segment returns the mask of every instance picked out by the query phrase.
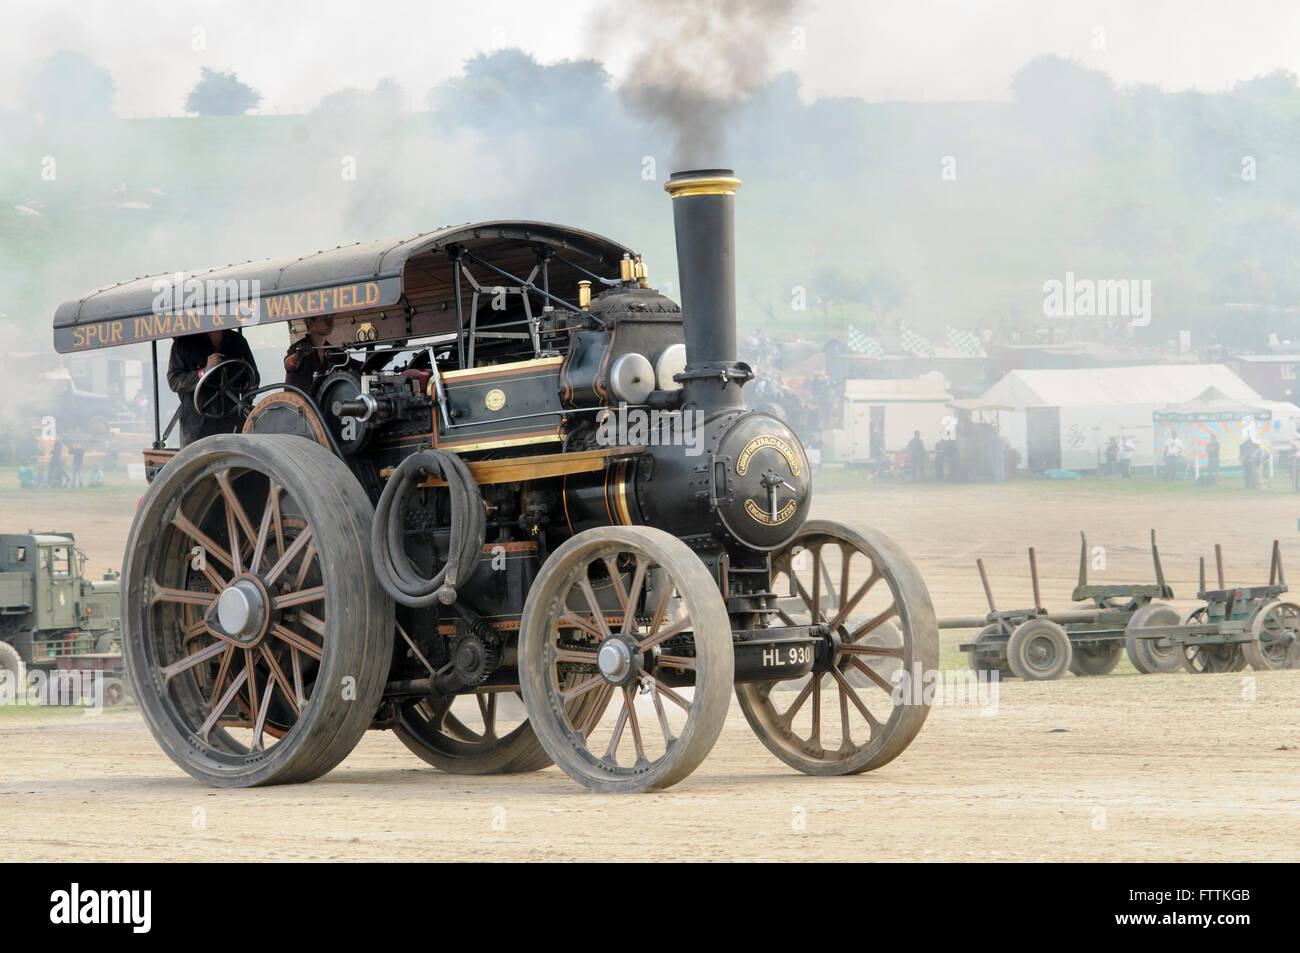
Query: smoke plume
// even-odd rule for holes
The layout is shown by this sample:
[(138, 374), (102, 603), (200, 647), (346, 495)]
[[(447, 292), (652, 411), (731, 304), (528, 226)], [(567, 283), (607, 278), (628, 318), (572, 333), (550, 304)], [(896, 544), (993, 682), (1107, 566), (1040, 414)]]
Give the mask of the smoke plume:
[(639, 4), (612, 3), (595, 14), (590, 31), (593, 43), (606, 52), (622, 48), (630, 57), (620, 93), (629, 112), (667, 130), (673, 138), (673, 168), (701, 168), (728, 164), (725, 150), (730, 117), (750, 92), (771, 79), (773, 56), (778, 44), (791, 42), (791, 18), (801, 0), (653, 0)]

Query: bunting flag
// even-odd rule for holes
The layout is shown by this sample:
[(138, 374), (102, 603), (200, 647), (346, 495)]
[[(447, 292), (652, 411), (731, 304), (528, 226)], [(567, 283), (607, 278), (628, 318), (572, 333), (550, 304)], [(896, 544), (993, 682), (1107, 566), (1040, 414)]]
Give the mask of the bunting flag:
[(909, 329), (904, 329), (901, 334), (900, 343), (904, 350), (921, 357), (932, 357), (936, 354), (934, 348), (929, 341), (917, 333)]
[(848, 346), (850, 350), (860, 353), (872, 358), (880, 358), (884, 356), (884, 350), (876, 339), (850, 326), (848, 330)]
[(963, 353), (978, 357), (986, 357), (980, 338), (976, 333), (949, 326), (946, 333), (946, 343), (948, 348)]

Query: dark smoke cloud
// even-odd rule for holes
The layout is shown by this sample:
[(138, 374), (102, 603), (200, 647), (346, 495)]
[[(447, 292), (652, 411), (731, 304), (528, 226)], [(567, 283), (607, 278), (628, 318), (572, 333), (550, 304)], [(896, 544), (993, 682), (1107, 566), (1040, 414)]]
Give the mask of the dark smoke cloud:
[(801, 0), (651, 0), (637, 3), (615, 2), (597, 11), (590, 28), (592, 40), (602, 51), (621, 50), (632, 53), (619, 94), (631, 113), (666, 129), (674, 139), (673, 167), (679, 169), (727, 165), (726, 138), (733, 111), (755, 89), (771, 79), (773, 54), (778, 44), (791, 42), (791, 19)]

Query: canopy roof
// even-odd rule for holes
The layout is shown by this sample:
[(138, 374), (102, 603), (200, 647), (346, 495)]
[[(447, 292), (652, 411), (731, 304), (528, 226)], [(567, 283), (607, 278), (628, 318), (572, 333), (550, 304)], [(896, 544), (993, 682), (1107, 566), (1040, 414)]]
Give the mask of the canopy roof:
[(982, 403), (1010, 406), (1020, 409), (1028, 407), (1068, 407), (1147, 404), (1159, 407), (1192, 399), (1212, 386), (1228, 397), (1248, 402), (1258, 400), (1259, 395), (1223, 364), (1158, 364), (1132, 366), (1070, 369), (1014, 370), (1007, 373), (979, 399)]
[(1182, 419), (1232, 419), (1250, 416), (1259, 417), (1268, 417), (1271, 413), (1269, 408), (1230, 397), (1215, 387), (1210, 387), (1189, 401), (1168, 405), (1155, 411), (1154, 418), (1159, 420)]
[[(303, 256), (255, 261), (176, 274), (160, 274), (118, 283), (65, 302), (56, 311), (53, 323), (55, 347), (60, 352), (79, 351), (166, 338), (227, 327), (288, 321), (323, 314), (346, 315), (351, 325), (368, 320), (378, 326), (380, 339), (391, 325), (410, 334), (427, 334), (455, 327), (456, 290), (451, 249), (463, 249), (479, 261), (465, 264), (478, 281), (489, 287), (511, 282), (479, 263), (485, 262), (525, 279), (544, 253), (554, 253), (545, 271), (550, 293), (570, 301), (577, 298), (577, 281), (594, 276), (617, 279), (620, 259), (634, 250), (596, 234), (560, 225), (526, 221), (496, 221), (443, 228), (405, 238), (358, 243)], [(462, 296), (473, 290), (462, 282)]]

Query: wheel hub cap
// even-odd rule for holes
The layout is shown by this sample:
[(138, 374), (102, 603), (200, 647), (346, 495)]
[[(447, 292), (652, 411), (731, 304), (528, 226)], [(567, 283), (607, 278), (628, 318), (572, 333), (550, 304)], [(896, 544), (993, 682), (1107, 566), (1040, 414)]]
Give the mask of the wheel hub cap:
[(251, 645), (256, 643), (265, 629), (266, 615), (266, 601), (262, 588), (250, 579), (245, 578), (236, 581), (222, 593), (218, 600), (217, 607), (218, 622), (225, 633), (242, 644)]
[(613, 639), (607, 641), (602, 645), (597, 654), (597, 666), (603, 676), (611, 682), (620, 682), (628, 676), (632, 667), (632, 654), (627, 645), (621, 641)]

